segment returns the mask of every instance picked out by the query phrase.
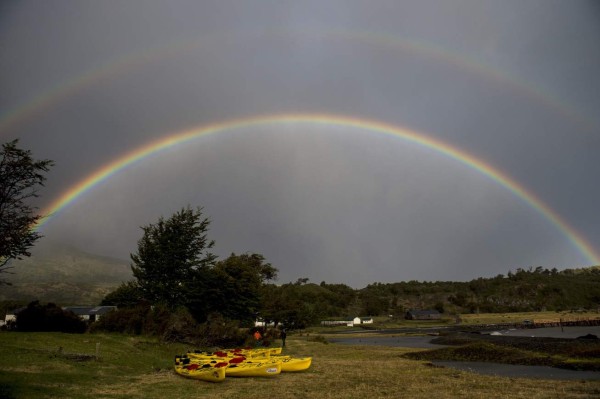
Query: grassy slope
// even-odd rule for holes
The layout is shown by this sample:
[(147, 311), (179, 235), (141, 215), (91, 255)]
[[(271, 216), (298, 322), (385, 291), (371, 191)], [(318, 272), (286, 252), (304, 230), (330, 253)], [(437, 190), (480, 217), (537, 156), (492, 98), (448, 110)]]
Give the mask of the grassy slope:
[(122, 282), (132, 280), (132, 273), (128, 261), (110, 258), (86, 253), (75, 249), (58, 246), (54, 247), (47, 245), (30, 257), (12, 263), (11, 273), (4, 276), (11, 286), (4, 286), (0, 294), (0, 300), (14, 300), (29, 301), (37, 299), (43, 302), (53, 302), (64, 305), (98, 305), (105, 295), (112, 291)]
[[(365, 347), (328, 344), (310, 341), (311, 337), (292, 336), (288, 338), (287, 354), (313, 356), (313, 364), (307, 372), (283, 374), (271, 379), (228, 379), (220, 385), (185, 379), (174, 374), (172, 367), (173, 355), (191, 349), (179, 344), (159, 344), (147, 338), (99, 334), (70, 335), (57, 333), (14, 333), (2, 332), (0, 336), (0, 397), (7, 398), (166, 398), (209, 398), (213, 397), (276, 398), (383, 398), (387, 397), (430, 398), (584, 398), (600, 395), (600, 381), (554, 381), (506, 378), (477, 375), (450, 369), (432, 367), (428, 362), (406, 359), (401, 356), (410, 350), (401, 348)], [(98, 343), (100, 359), (93, 360)]]

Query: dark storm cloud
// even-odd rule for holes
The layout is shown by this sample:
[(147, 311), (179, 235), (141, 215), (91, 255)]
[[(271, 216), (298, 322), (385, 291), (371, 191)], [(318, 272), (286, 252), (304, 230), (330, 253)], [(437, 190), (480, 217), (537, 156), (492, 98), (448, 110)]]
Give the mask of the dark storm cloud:
[[(3, 6), (0, 19), (0, 137), (5, 140), (17, 137), (38, 156), (56, 160), (43, 195), (47, 203), (97, 169), (149, 141), (192, 127), (249, 115), (313, 112), (348, 115), (378, 120), (428, 134), (475, 155), (530, 189), (598, 248), (600, 243), (597, 178), (598, 170), (600, 82), (595, 76), (600, 67), (598, 14), (588, 2), (509, 1), (369, 2), (130, 1), (126, 2), (57, 1), (51, 2), (24, 1)], [(90, 251), (124, 258), (136, 249), (139, 228), (188, 204), (202, 206), (213, 221), (212, 230), (220, 255), (248, 251), (263, 253), (280, 271), (283, 282), (306, 276), (313, 281), (343, 282), (358, 286), (375, 281), (466, 279), (497, 274), (532, 265), (563, 268), (588, 265), (588, 261), (553, 223), (509, 190), (472, 169), (437, 153), (394, 138), (349, 128), (277, 125), (216, 134), (149, 158), (117, 174), (84, 195), (43, 227), (47, 239), (63, 240)], [(10, 124), (1, 123), (45, 93), (47, 99)]]

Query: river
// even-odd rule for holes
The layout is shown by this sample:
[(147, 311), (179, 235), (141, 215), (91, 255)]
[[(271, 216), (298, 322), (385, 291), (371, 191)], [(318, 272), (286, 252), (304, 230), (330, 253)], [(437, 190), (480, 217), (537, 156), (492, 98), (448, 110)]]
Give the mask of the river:
[[(590, 371), (579, 371), (540, 366), (529, 366), (482, 362), (434, 361), (436, 365), (482, 374), (516, 378), (518, 377), (527, 378), (557, 379), (566, 380), (600, 380), (600, 372)], [(416, 336), (399, 336), (380, 335), (389, 332), (378, 331), (382, 334), (374, 333), (370, 336), (357, 338), (344, 337), (329, 339), (333, 343), (360, 345), (372, 345), (396, 347), (420, 348), (429, 349), (442, 346), (430, 342), (435, 336), (424, 335)], [(491, 333), (497, 335), (566, 338), (575, 338), (589, 334), (600, 336), (600, 326), (591, 326), (587, 327), (556, 327), (532, 329), (516, 329), (492, 331)]]

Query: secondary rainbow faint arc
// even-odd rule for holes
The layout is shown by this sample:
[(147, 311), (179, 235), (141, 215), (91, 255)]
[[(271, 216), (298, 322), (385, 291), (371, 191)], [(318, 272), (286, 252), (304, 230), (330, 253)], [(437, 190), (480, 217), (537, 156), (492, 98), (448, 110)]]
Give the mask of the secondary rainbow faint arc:
[(260, 39), (264, 34), (272, 36), (297, 35), (304, 37), (314, 37), (326, 39), (339, 39), (360, 42), (390, 49), (400, 49), (423, 54), (436, 60), (441, 61), (508, 85), (522, 94), (541, 103), (586, 128), (595, 130), (595, 123), (587, 118), (571, 105), (564, 103), (546, 91), (507, 73), (480, 62), (467, 55), (453, 52), (426, 41), (396, 36), (383, 32), (357, 31), (337, 29), (331, 30), (292, 30), (262, 29), (258, 31), (247, 31), (236, 34), (224, 32), (206, 36), (176, 40), (157, 47), (147, 48), (117, 57), (79, 74), (41, 92), (24, 103), (18, 105), (0, 115), (0, 134), (21, 121), (33, 116), (37, 112), (62, 100), (104, 79), (122, 74), (149, 63), (197, 50), (217, 38), (228, 41)]
[(586, 239), (566, 222), (561, 216), (519, 183), (502, 172), (474, 156), (448, 144), (419, 132), (377, 121), (340, 115), (322, 114), (276, 114), (235, 119), (201, 126), (171, 134), (153, 141), (135, 149), (103, 166), (70, 188), (46, 208), (42, 214), (47, 216), (40, 219), (34, 229), (38, 230), (56, 214), (76, 200), (80, 196), (116, 173), (130, 165), (160, 151), (206, 135), (249, 127), (285, 124), (308, 124), (330, 126), (347, 126), (392, 136), (435, 150), (474, 169), (508, 189), (523, 200), (558, 228), (591, 263), (600, 265), (600, 258), (591, 245)]

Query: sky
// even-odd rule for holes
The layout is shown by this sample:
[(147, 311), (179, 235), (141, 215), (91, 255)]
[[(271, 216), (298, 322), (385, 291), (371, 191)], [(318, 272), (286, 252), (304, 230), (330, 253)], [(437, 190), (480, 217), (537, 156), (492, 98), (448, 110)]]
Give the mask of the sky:
[[(538, 266), (561, 269), (597, 265), (600, 252), (600, 156), (600, 5), (594, 1), (511, 0), (495, 1), (289, 1), (11, 0), (0, 2), (0, 143), (16, 139), (37, 158), (55, 161), (36, 205), (50, 216), (39, 229), (46, 245), (68, 245), (93, 254), (128, 260), (142, 234), (141, 228), (186, 206), (200, 207), (211, 222), (208, 237), (216, 241), (214, 252), (222, 259), (233, 253), (260, 253), (278, 270), (280, 284), (306, 277), (312, 282), (342, 283), (359, 288), (375, 282), (467, 280)], [(192, 131), (190, 138), (167, 145), (166, 139)], [(92, 178), (112, 164), (112, 170), (92, 182)]]

